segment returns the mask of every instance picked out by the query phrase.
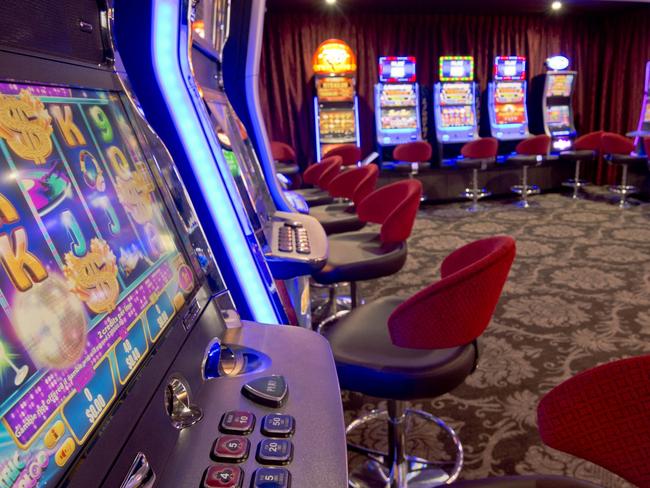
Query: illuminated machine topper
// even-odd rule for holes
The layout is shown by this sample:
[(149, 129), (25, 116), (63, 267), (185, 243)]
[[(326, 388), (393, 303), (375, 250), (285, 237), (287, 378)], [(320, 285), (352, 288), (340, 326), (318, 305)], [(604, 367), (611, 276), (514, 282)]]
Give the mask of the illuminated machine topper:
[(521, 56), (496, 56), (494, 64), (494, 80), (524, 80), (526, 75), (526, 58)]
[(380, 57), (378, 65), (379, 69), (379, 81), (382, 83), (416, 83), (416, 58), (412, 56), (404, 57), (389, 56), (387, 57)]
[(555, 71), (559, 71), (567, 69), (569, 65), (569, 60), (567, 57), (560, 55), (556, 55), (550, 57), (546, 59), (545, 63), (548, 68)]
[(439, 60), (439, 77), (440, 81), (473, 81), (474, 77), (474, 61), (472, 56), (442, 56)]
[(314, 73), (318, 75), (331, 75), (347, 73), (355, 73), (357, 69), (356, 56), (348, 45), (343, 41), (336, 39), (329, 39), (320, 44), (314, 54), (312, 61)]

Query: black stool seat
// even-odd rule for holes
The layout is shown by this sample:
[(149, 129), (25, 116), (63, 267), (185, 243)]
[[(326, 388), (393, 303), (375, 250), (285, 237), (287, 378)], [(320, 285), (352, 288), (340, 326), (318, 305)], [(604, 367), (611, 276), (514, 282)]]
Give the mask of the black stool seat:
[(645, 157), (636, 155), (620, 154), (609, 154), (605, 158), (612, 164), (625, 165), (644, 164), (649, 160)]
[(346, 203), (333, 204), (310, 207), (309, 214), (318, 220), (325, 230), (326, 234), (337, 234), (356, 231), (361, 229), (366, 225), (357, 216), (353, 205)]
[(318, 188), (302, 188), (304, 189), (292, 190), (296, 193), (302, 196), (310, 207), (332, 203), (334, 199), (325, 191)]
[(564, 151), (560, 153), (559, 157), (564, 160), (576, 161), (577, 160), (584, 161), (588, 161), (596, 159), (597, 152), (593, 150), (576, 150), (572, 151)]
[(473, 369), (477, 358), (476, 348), (473, 343), (464, 346), (445, 349), (423, 350), (397, 347), (391, 342), (387, 322), (390, 315), (405, 299), (397, 297), (385, 297), (359, 307), (341, 319), (326, 335), (331, 345), (342, 388), (377, 397), (404, 400), (435, 397), (450, 391), (463, 382)]
[(413, 164), (416, 164), (418, 169), (419, 170), (423, 169), (429, 166), (431, 164), (428, 162), (420, 162), (414, 163), (401, 161), (399, 162), (395, 162), (394, 167), (394, 171), (402, 173), (410, 173), (413, 169)]
[(455, 162), (459, 168), (463, 168), (484, 170), (495, 165), (495, 158), (462, 158), (464, 159), (459, 159)]
[(395, 273), (403, 267), (407, 257), (407, 246), (405, 242), (392, 245), (388, 247), (381, 244), (378, 232), (350, 232), (341, 234), (336, 234), (329, 237), (329, 255), (326, 265), (320, 270), (312, 275), (319, 284), (331, 284), (351, 281), (355, 282), (379, 278)]
[(528, 155), (522, 155), (518, 154), (508, 158), (507, 162), (513, 165), (518, 166), (540, 166), (547, 163), (557, 160), (557, 156), (550, 156)]
[(528, 476), (509, 476), (488, 478), (484, 479), (460, 481), (450, 485), (451, 487), (466, 488), (599, 488), (599, 486), (587, 481), (560, 476), (548, 475), (530, 475)]
[(276, 163), (275, 168), (277, 173), (287, 176), (292, 176), (299, 173), (300, 169), (298, 165), (294, 164)]

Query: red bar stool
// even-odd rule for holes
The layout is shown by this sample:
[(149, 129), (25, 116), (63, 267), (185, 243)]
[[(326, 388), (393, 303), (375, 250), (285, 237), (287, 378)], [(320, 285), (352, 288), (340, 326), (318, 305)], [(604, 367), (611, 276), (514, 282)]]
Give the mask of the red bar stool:
[(633, 206), (628, 200), (628, 196), (639, 192), (638, 188), (628, 184), (628, 167), (647, 163), (647, 159), (636, 154), (634, 142), (630, 139), (624, 136), (613, 133), (607, 132), (602, 135), (601, 145), (604, 156), (610, 165), (622, 166), (621, 181), (619, 185), (612, 185), (608, 188), (610, 192), (618, 195), (618, 207), (623, 209)]
[(328, 187), (328, 192), (334, 199), (344, 199), (344, 202), (310, 207), (309, 213), (319, 221), (328, 235), (359, 230), (367, 224), (360, 220), (357, 215), (355, 206), (364, 198), (373, 191), (379, 176), (379, 170), (377, 165), (371, 164), (366, 166), (341, 172), (332, 179)]
[(498, 141), (494, 138), (482, 138), (467, 143), (461, 149), (462, 159), (458, 159), (456, 163), (459, 168), (467, 168), (472, 169), (472, 187), (467, 189), (460, 195), (473, 201), (466, 209), (471, 212), (478, 211), (485, 208), (478, 204), (479, 199), (492, 195), (484, 188), (479, 188), (478, 183), (478, 170), (483, 171), (496, 164), (496, 158), (498, 150)]
[[(388, 428), (388, 452), (379, 452), (348, 442), (349, 449), (367, 455), (371, 459), (350, 474), (351, 487), (381, 487), (436, 486), (442, 483), (451, 483), (459, 476), (463, 462), (462, 444), (455, 432), (440, 419), (423, 411), (406, 408), (405, 401), (436, 397), (452, 391), (475, 369), (478, 358), (476, 340), (489, 324), (515, 256), (515, 242), (511, 237), (501, 236), (473, 242), (455, 251), (444, 260), (441, 267), (441, 279), (407, 299), (394, 296), (381, 298), (354, 310), (331, 327), (325, 334), (331, 344), (341, 387), (368, 395), (387, 399), (387, 409), (376, 410), (350, 423), (345, 431), (349, 434), (374, 419), (386, 419)], [(407, 440), (405, 429), (408, 415), (414, 415), (438, 425), (450, 435), (456, 447), (456, 456), (453, 462), (441, 463), (408, 456), (406, 452)]]
[(342, 159), (338, 156), (334, 156), (325, 158), (318, 163), (311, 164), (303, 173), (303, 181), (307, 184), (314, 185), (314, 188), (304, 188), (293, 191), (302, 196), (310, 207), (312, 206), (328, 204), (333, 202), (333, 198), (324, 190), (319, 185), (321, 177), (329, 171), (332, 177), (336, 175), (340, 170), (342, 163)]
[(650, 355), (616, 361), (587, 370), (560, 384), (543, 397), (538, 406), (538, 422), (541, 438), (548, 446), (587, 460), (615, 473), (638, 487), (650, 487), (650, 416), (647, 409), (650, 404)]
[(603, 131), (596, 131), (584, 135), (576, 139), (572, 150), (560, 152), (560, 160), (575, 162), (575, 174), (573, 179), (566, 180), (562, 185), (573, 188), (572, 198), (576, 199), (580, 198), (580, 190), (588, 185), (588, 181), (580, 178), (581, 163), (586, 163), (595, 161), (598, 157), (600, 150)]
[(342, 164), (344, 167), (357, 165), (361, 159), (361, 149), (353, 144), (340, 144), (330, 148), (323, 154), (323, 158), (327, 157), (336, 156), (340, 156), (342, 159)]
[(286, 176), (293, 176), (299, 173), (300, 169), (297, 163), (297, 158), (294, 149), (286, 143), (278, 141), (273, 141), (270, 143), (271, 147), (271, 151), (273, 159), (276, 164), (276, 168), (277, 172)]
[(529, 195), (540, 194), (539, 186), (528, 183), (528, 167), (540, 166), (546, 162), (557, 159), (555, 156), (549, 156), (551, 137), (545, 134), (541, 134), (521, 141), (515, 148), (516, 155), (509, 158), (507, 162), (522, 169), (521, 185), (515, 185), (511, 187), (511, 191), (519, 195), (521, 199), (514, 204), (521, 208), (527, 208), (532, 205), (528, 200)]
[(361, 221), (380, 224), (380, 230), (366, 230), (336, 234), (329, 237), (329, 254), (327, 262), (323, 268), (311, 276), (318, 285), (328, 285), (330, 290), (329, 302), (334, 310), (333, 314), (318, 323), (319, 331), (349, 311), (336, 311), (336, 284), (350, 283), (350, 292), (351, 308), (355, 308), (359, 302), (357, 290), (357, 282), (388, 276), (397, 272), (403, 267), (407, 257), (407, 247), (406, 242), (412, 230), (420, 201), (422, 186), (419, 181), (410, 179), (390, 184), (375, 190), (363, 199), (357, 207), (357, 215)]
[(432, 155), (432, 149), (430, 144), (425, 141), (416, 141), (402, 144), (396, 146), (393, 151), (393, 158), (396, 162), (395, 167), (395, 171), (407, 173), (412, 178), (424, 167), (430, 164), (430, 160)]

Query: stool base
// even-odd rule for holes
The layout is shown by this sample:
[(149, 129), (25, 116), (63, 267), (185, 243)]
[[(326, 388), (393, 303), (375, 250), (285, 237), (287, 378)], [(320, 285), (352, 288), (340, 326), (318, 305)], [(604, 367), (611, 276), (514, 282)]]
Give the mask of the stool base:
[(585, 198), (585, 195), (581, 194), (580, 190), (587, 186), (589, 186), (589, 182), (587, 180), (575, 179), (569, 179), (563, 182), (562, 181), (562, 186), (574, 189), (571, 194), (566, 194), (564, 195), (573, 199), (578, 199)]
[[(365, 455), (370, 459), (349, 474), (349, 486), (355, 488), (422, 488), (450, 484), (457, 479), (462, 468), (464, 457), (462, 444), (456, 432), (442, 420), (426, 412), (420, 410), (403, 408), (403, 402), (389, 400), (389, 410), (377, 409), (360, 418), (354, 420), (346, 429), (346, 436), (356, 429), (372, 420), (383, 419), (388, 422), (389, 434), (389, 454), (348, 442), (348, 450)], [(446, 432), (454, 443), (456, 454), (454, 461), (448, 462), (436, 462), (405, 454), (404, 450), (406, 443), (406, 420), (409, 415), (414, 415), (436, 424)]]
[(636, 203), (632, 203), (627, 200), (628, 196), (633, 194), (638, 193), (638, 188), (634, 186), (630, 185), (614, 185), (609, 187), (609, 192), (619, 195), (619, 199), (615, 202), (619, 208), (624, 209), (629, 208), (637, 204)]

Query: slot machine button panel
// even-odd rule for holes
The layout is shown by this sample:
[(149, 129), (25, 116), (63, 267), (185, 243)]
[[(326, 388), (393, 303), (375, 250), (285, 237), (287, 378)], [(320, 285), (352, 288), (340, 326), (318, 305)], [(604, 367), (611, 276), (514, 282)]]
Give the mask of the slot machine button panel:
[(245, 411), (234, 411), (228, 411), (223, 414), (219, 427), (222, 432), (229, 434), (234, 434), (245, 435), (251, 433), (255, 425), (255, 416), (253, 413)]
[(201, 488), (241, 488), (243, 483), (244, 473), (240, 467), (231, 465), (214, 465), (207, 468), (204, 474)]
[(273, 465), (285, 465), (290, 463), (293, 458), (293, 445), (291, 441), (286, 439), (263, 439), (258, 445), (257, 454), (256, 458), (260, 464)]
[(291, 476), (288, 470), (284, 468), (274, 467), (264, 467), (256, 470), (253, 479), (252, 488), (290, 488), (291, 484)]
[(262, 434), (269, 437), (291, 437), (295, 431), (295, 420), (293, 416), (285, 414), (268, 414), (263, 418), (261, 430)]
[(244, 461), (248, 456), (250, 448), (250, 441), (245, 437), (230, 435), (225, 435), (216, 439), (212, 451), (211, 456), (215, 461), (238, 462)]

